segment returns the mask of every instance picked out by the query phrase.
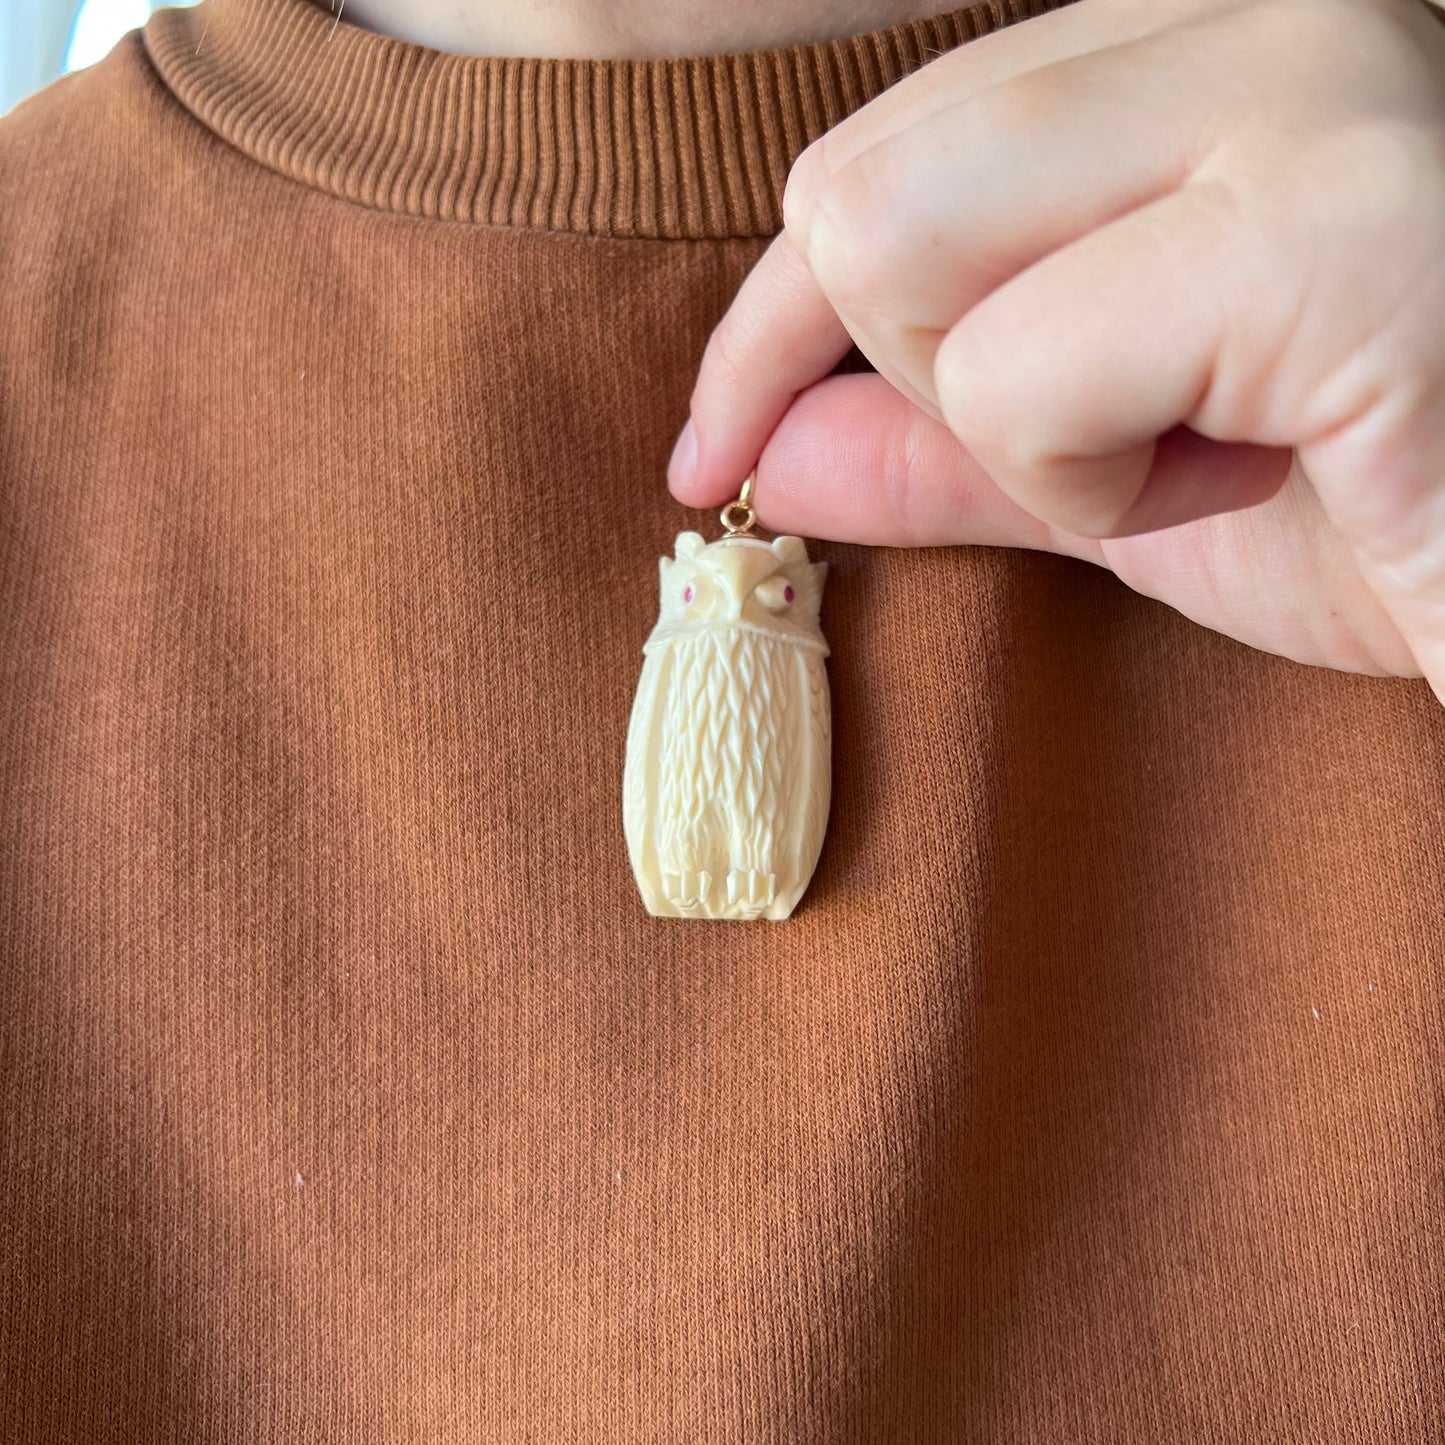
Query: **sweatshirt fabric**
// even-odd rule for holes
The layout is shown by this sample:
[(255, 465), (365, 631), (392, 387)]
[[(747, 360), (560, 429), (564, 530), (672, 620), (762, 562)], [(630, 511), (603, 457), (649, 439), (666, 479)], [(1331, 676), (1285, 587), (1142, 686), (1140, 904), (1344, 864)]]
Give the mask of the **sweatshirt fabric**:
[(156, 15), (97, 67), (57, 82), (0, 122), (0, 1440), (8, 1443), (962, 1442), (966, 1445), (1424, 1445), (1445, 1416), (1445, 716), (1425, 684), (1309, 669), (1217, 636), (1083, 562), (1022, 551), (809, 544), (831, 566), (823, 613), (834, 707), (833, 811), (817, 874), (787, 923), (685, 922), (644, 913), (620, 826), (624, 738), (663, 555), (680, 529), (721, 530), (667, 495), (663, 473), (709, 332), (779, 226), (788, 164), (812, 138), (939, 53), (1030, 18), (1050, 0), (1003, 0), (817, 44), (649, 61), (450, 56), (362, 31), (303, 0), (208, 0)]

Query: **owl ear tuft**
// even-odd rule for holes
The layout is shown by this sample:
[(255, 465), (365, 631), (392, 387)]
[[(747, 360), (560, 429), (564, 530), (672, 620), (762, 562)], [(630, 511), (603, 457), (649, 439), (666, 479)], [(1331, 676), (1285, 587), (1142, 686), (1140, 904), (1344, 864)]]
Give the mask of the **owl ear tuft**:
[(675, 553), (678, 558), (694, 558), (702, 551), (706, 544), (701, 534), (695, 531), (684, 531), (678, 535), (675, 545)]
[(771, 547), (776, 556), (786, 564), (807, 563), (806, 546), (800, 537), (789, 535), (774, 537)]
[(673, 559), (666, 556), (659, 557), (659, 572), (660, 580), (665, 582), (667, 574), (670, 569), (674, 564)]

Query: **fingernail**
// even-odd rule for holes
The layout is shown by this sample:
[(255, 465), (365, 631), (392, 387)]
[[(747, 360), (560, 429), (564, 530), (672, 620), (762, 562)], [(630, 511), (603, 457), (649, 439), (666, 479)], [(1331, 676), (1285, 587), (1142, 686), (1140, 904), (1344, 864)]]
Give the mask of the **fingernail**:
[(697, 467), (697, 439), (693, 421), (689, 419), (677, 439), (667, 469), (669, 482), (674, 486), (688, 486), (694, 481)]

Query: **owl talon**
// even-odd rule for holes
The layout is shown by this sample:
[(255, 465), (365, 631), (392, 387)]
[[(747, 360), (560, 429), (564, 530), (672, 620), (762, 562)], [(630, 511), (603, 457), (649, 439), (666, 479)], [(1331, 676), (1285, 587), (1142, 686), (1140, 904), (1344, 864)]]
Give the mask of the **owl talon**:
[(775, 874), (752, 869), (733, 869), (728, 876), (728, 901), (731, 909), (742, 916), (756, 917), (762, 914), (773, 901), (775, 892)]
[(705, 871), (683, 871), (663, 874), (663, 892), (668, 901), (680, 912), (701, 913), (706, 911), (711, 884), (711, 875)]

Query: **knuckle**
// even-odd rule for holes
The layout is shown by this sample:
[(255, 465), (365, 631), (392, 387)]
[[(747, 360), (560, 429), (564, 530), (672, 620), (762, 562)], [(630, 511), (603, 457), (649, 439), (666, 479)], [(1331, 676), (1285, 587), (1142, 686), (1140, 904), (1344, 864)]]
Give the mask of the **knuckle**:
[(935, 357), (932, 377), (941, 415), (955, 437), (991, 471), (994, 467), (1025, 468), (1038, 460), (1023, 453), (1021, 440), (1030, 433), (1013, 422), (1009, 400), (1012, 390), (1007, 381), (1007, 360), (989, 340), (983, 327), (967, 322), (956, 325), (942, 340)]
[(1032, 516), (1074, 536), (1096, 538), (1113, 534), (1133, 499), (1107, 487), (1060, 488), (1061, 470), (1071, 449), (1057, 445), (1066, 419), (1048, 407), (1030, 403), (1030, 357), (990, 336), (985, 326), (959, 325), (946, 337), (935, 362), (935, 383), (943, 420), (955, 437), (1000, 489)]
[(829, 133), (825, 133), (803, 149), (792, 163), (785, 181), (782, 204), (785, 228), (800, 239), (806, 234), (807, 221), (813, 212), (818, 194), (831, 173)]
[(904, 223), (906, 208), (900, 202), (894, 184), (872, 157), (860, 157), (838, 172), (818, 194), (808, 237), (808, 262), (819, 283), (833, 299), (863, 307), (877, 304), (887, 293), (899, 267), (906, 240)]
[(1065, 65), (1028, 72), (982, 91), (964, 102), (960, 119), (969, 132), (984, 138), (1002, 136), (1024, 137), (1057, 130), (1073, 123), (1077, 113), (1078, 101), (1073, 92), (1077, 87), (1064, 79), (1071, 69)]

